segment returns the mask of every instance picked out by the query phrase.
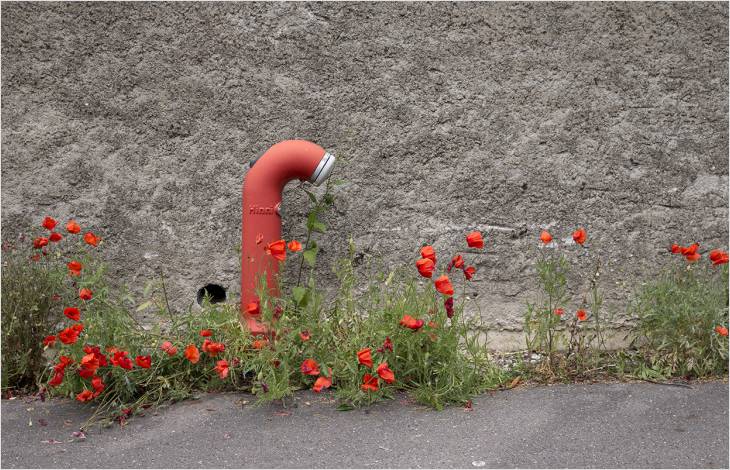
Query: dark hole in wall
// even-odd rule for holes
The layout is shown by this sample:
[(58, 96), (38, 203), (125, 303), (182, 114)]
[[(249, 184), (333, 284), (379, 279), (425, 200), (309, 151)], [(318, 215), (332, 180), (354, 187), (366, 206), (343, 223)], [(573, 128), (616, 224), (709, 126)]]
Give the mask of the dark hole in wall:
[(204, 299), (207, 295), (211, 304), (220, 303), (226, 301), (226, 289), (218, 284), (208, 284), (198, 290), (197, 295), (197, 304), (202, 305)]

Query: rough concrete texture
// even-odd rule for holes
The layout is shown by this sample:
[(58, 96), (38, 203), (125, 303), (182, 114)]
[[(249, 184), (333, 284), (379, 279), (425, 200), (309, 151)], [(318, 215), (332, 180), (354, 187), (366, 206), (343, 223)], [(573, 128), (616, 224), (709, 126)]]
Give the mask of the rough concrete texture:
[(71, 436), (92, 413), (87, 407), (66, 399), (41, 402), (2, 401), (2, 468), (261, 468), (728, 468), (728, 386), (724, 382), (693, 384), (693, 389), (651, 384), (564, 385), (491, 393), (475, 398), (472, 411), (452, 406), (440, 412), (414, 405), (403, 398), (348, 412), (337, 411), (329, 394), (298, 393), (285, 410), (279, 404), (254, 407), (251, 395), (205, 395), (201, 400), (179, 403), (160, 413), (134, 419), (123, 428), (91, 429), (83, 441)]
[[(329, 233), (319, 237), (323, 251), (318, 276), (324, 285), (332, 285), (331, 262), (345, 253), (351, 233), (363, 258), (382, 258), (391, 265), (412, 264), (421, 243), (434, 243), (442, 260), (464, 246), (464, 234), (476, 228), (486, 233), (486, 253), (471, 257), (479, 272), (467, 291), (495, 332), (519, 332), (524, 304), (534, 295), (539, 230), (550, 229), (581, 272), (588, 272), (598, 256), (603, 260), (601, 283), (610, 306), (624, 314), (633, 286), (665, 264), (675, 261), (666, 252), (667, 244), (701, 242), (702, 252), (728, 244), (728, 7), (726, 3), (499, 3), (157, 3), (111, 4), (2, 2), (2, 219), (5, 238), (51, 214), (61, 219), (73, 216), (105, 237), (105, 252), (116, 278), (140, 290), (159, 264), (167, 272), (176, 306), (188, 306), (201, 286), (212, 281), (226, 286), (234, 299), (238, 290), (241, 185), (248, 161), (282, 139), (303, 138), (316, 142), (341, 157), (334, 176), (348, 182), (336, 188), (337, 206), (327, 217)], [(284, 197), (284, 236), (302, 238), (308, 198), (292, 183)], [(570, 233), (579, 225), (588, 229), (587, 254), (570, 244)], [(572, 278), (573, 308), (582, 300), (586, 277), (575, 273)]]

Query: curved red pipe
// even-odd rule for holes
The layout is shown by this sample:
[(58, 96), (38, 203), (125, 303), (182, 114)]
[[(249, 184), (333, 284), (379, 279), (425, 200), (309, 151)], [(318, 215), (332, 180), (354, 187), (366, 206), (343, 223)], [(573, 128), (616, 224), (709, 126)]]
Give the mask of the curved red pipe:
[(267, 334), (267, 329), (260, 321), (261, 313), (249, 313), (248, 304), (259, 302), (256, 290), (259, 280), (265, 272), (268, 291), (271, 296), (277, 296), (276, 279), (280, 262), (264, 250), (269, 243), (282, 239), (280, 209), (283, 188), (290, 181), (296, 179), (311, 182), (318, 185), (327, 178), (335, 158), (326, 152), (323, 148), (311, 142), (302, 140), (288, 140), (276, 144), (270, 148), (259, 158), (251, 163), (251, 168), (246, 175), (243, 185), (241, 303), (240, 308), (242, 324), (254, 335)]

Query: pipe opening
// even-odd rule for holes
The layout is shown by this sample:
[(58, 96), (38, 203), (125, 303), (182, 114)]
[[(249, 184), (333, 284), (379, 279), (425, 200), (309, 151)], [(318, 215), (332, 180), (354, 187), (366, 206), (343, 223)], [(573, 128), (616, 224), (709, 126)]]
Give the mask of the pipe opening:
[(199, 289), (197, 293), (197, 304), (202, 305), (205, 298), (208, 297), (210, 303), (212, 304), (224, 302), (226, 299), (226, 289), (218, 284), (208, 284)]
[(325, 153), (316, 169), (310, 178), (309, 181), (316, 186), (318, 186), (328, 178), (333, 168), (334, 164), (336, 160), (335, 156), (329, 153)]

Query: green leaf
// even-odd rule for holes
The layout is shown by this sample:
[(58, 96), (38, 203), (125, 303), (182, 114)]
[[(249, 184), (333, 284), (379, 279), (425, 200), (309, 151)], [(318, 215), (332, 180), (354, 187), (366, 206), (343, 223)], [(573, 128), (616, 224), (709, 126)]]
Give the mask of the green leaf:
[(315, 221), (312, 225), (312, 231), (321, 233), (325, 233), (327, 229), (326, 225), (325, 224), (318, 221)]
[(318, 247), (314, 246), (304, 251), (303, 254), (304, 261), (311, 267), (314, 267), (316, 260), (318, 249)]
[(153, 302), (151, 301), (146, 301), (138, 306), (136, 310), (137, 311), (139, 312), (146, 309), (151, 306)]
[(297, 286), (298, 287), (294, 287), (292, 291), (292, 295), (294, 299), (297, 304), (301, 304), (301, 303), (305, 296), (307, 292), (307, 289), (303, 287)]
[(337, 406), (337, 411), (350, 411), (355, 409), (355, 407), (350, 404), (346, 403), (342, 403)]
[(311, 192), (305, 189), (304, 190), (304, 191), (308, 196), (311, 201), (312, 202), (316, 204), (317, 202), (317, 200), (316, 195), (315, 195)]
[(308, 231), (312, 231), (315, 223), (318, 222), (317, 216), (315, 211), (313, 210), (309, 214), (308, 213), (306, 226)]

